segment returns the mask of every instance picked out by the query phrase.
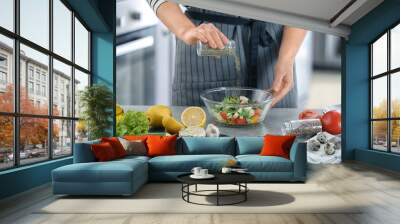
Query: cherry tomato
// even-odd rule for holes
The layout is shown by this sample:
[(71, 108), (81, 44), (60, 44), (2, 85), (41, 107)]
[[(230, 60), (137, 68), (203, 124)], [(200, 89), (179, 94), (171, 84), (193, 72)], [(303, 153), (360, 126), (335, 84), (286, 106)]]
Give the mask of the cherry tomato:
[(323, 130), (333, 135), (337, 135), (341, 133), (341, 113), (337, 111), (329, 111), (322, 115), (321, 120)]
[(240, 125), (246, 125), (247, 123), (246, 119), (242, 118), (236, 118), (234, 121), (235, 124)]
[(313, 110), (305, 110), (301, 112), (298, 117), (300, 120), (305, 119), (319, 119), (321, 116), (317, 111)]
[(228, 117), (226, 112), (220, 112), (220, 116), (225, 120), (228, 120)]
[(255, 113), (253, 114), (260, 116), (262, 112), (263, 111), (259, 108), (257, 108), (256, 110), (255, 108)]

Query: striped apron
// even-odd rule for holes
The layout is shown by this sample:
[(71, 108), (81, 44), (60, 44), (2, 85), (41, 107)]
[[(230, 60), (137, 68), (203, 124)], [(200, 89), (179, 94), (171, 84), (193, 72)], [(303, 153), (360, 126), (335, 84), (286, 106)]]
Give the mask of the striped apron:
[[(283, 26), (276, 24), (245, 19), (196, 8), (190, 8), (186, 11), (186, 15), (197, 25), (206, 22), (211, 22), (226, 35), (228, 39), (235, 40), (237, 53), (240, 59), (240, 71), (236, 71), (234, 58), (230, 56), (216, 57), (197, 56), (195, 45), (191, 46), (186, 44), (177, 38), (176, 43), (176, 55), (175, 72), (172, 87), (172, 101), (173, 105), (184, 106), (191, 106), (193, 105), (202, 106), (200, 95), (203, 91), (211, 88), (224, 87), (252, 87), (262, 89), (269, 89), (272, 85), (274, 77), (274, 69), (277, 59), (283, 31)], [(294, 88), (274, 107), (297, 107), (297, 82), (294, 74), (295, 82)]]

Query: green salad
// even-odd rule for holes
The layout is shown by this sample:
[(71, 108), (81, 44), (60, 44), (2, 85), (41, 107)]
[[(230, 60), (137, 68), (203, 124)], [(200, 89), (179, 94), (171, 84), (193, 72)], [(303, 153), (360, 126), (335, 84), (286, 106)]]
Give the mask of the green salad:
[(262, 111), (262, 108), (259, 106), (254, 106), (258, 103), (251, 100), (244, 96), (226, 96), (220, 104), (216, 104), (213, 108), (214, 115), (219, 122), (227, 124), (241, 125), (254, 124), (259, 123)]

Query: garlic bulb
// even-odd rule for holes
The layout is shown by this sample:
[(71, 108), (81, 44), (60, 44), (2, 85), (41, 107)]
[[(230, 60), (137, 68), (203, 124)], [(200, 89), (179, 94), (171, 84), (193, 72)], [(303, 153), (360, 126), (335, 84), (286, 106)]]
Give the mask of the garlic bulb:
[(180, 132), (179, 130), (179, 136), (182, 137), (204, 137), (206, 136), (206, 132), (204, 128), (198, 127), (188, 127), (184, 129), (183, 128)]
[(209, 137), (219, 137), (220, 133), (219, 128), (213, 124), (209, 124), (206, 129), (206, 136)]

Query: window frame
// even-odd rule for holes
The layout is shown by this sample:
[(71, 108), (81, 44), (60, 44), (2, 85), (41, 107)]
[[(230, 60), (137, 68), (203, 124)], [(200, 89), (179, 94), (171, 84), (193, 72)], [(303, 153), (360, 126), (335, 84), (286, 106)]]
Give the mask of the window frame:
[[(71, 59), (67, 59), (53, 51), (53, 31), (53, 14), (53, 0), (48, 0), (49, 6), (49, 48), (47, 49), (39, 45), (20, 35), (20, 0), (13, 0), (14, 19), (14, 32), (0, 26), (0, 34), (13, 40), (14, 47), (12, 57), (13, 64), (11, 69), (14, 81), (14, 89), (13, 112), (4, 112), (0, 111), (0, 115), (5, 117), (10, 116), (13, 120), (13, 166), (10, 167), (0, 168), (0, 172), (3, 171), (45, 162), (52, 160), (56, 160), (68, 157), (73, 156), (75, 139), (75, 124), (80, 118), (75, 116), (75, 108), (72, 107), (70, 116), (59, 116), (53, 115), (53, 59), (57, 60), (71, 67), (71, 90), (72, 94), (71, 105), (74, 105), (76, 92), (74, 87), (75, 77), (75, 69), (76, 69), (88, 75), (89, 81), (88, 85), (91, 86), (93, 78), (91, 69), (92, 61), (91, 53), (92, 47), (91, 41), (92, 31), (84, 21), (72, 8), (65, 0), (58, 0), (67, 8), (71, 11), (71, 16), (70, 20), (72, 29), (71, 32)], [(20, 108), (20, 57), (20, 45), (22, 44), (48, 56), (49, 60), (48, 67), (48, 84), (46, 89), (48, 98), (48, 113), (45, 115), (21, 113)], [(47, 119), (48, 124), (47, 149), (48, 153), (47, 157), (40, 161), (31, 163), (21, 164), (20, 153), (20, 119), (25, 117), (28, 118), (42, 118)], [(52, 155), (54, 151), (53, 140), (53, 121), (64, 120), (71, 122), (71, 154), (67, 155), (57, 156)], [(88, 57), (89, 65), (87, 70), (75, 63), (75, 18), (83, 25), (88, 32)], [(36, 70), (33, 70), (33, 78), (34, 84), (36, 79)], [(30, 80), (30, 74), (26, 73), (27, 80)], [(41, 83), (40, 76), (38, 82)]]
[[(391, 82), (392, 76), (399, 72), (400, 72), (400, 67), (395, 68), (391, 69), (391, 50), (392, 52), (391, 43), (391, 33), (394, 28), (400, 25), (400, 21), (397, 21), (388, 28), (374, 39), (368, 44), (369, 50), (369, 100), (369, 140), (370, 150), (389, 153), (394, 154), (400, 154), (400, 152), (392, 152), (392, 126), (392, 121), (400, 121), (400, 117), (392, 117), (392, 102), (391, 95), (392, 87)], [(387, 93), (387, 102), (386, 109), (387, 111), (386, 118), (373, 118), (373, 96), (374, 90), (373, 85), (373, 81), (382, 77), (386, 77)], [(387, 64), (386, 71), (382, 73), (374, 75), (373, 72), (373, 44), (378, 40), (385, 35), (387, 33)], [(387, 126), (386, 151), (381, 150), (374, 148), (374, 143), (373, 122), (377, 121), (387, 121)]]

